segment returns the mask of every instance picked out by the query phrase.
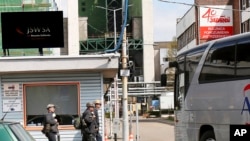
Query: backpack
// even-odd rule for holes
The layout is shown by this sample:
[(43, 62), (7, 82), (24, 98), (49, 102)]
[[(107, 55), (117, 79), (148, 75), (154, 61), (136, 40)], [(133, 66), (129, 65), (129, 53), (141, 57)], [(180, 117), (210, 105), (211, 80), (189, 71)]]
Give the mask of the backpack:
[(42, 127), (44, 128), (40, 131), (44, 134), (47, 134), (51, 129), (51, 128), (50, 124), (46, 124)]
[(87, 125), (83, 118), (81, 117), (83, 116), (79, 116), (75, 118), (73, 124), (75, 129), (82, 129), (82, 128), (87, 126)]
[(79, 116), (75, 118), (74, 117), (74, 121), (73, 124), (75, 129), (81, 129), (82, 127), (82, 118), (83, 117)]

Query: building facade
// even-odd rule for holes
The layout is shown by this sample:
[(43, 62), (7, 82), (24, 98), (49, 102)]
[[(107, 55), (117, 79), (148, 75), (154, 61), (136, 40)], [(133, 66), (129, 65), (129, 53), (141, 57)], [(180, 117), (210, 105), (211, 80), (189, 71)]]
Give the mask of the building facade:
[[(154, 81), (154, 70), (149, 67), (154, 65), (154, 61), (153, 32), (153, 4), (152, 0), (145, 1), (141, 0), (128, 1), (127, 19), (124, 19), (126, 12), (121, 9), (126, 6), (124, 4), (127, 0), (105, 0), (101, 1), (83, 0), (79, 0), (79, 18), (83, 18), (87, 19), (79, 22), (80, 25), (86, 25), (81, 27), (79, 31), (80, 37), (86, 37), (84, 38), (80, 38), (80, 53), (83, 54), (95, 53), (110, 52), (121, 52), (122, 44), (123, 27), (123, 23), (126, 22), (126, 29), (128, 56), (128, 60), (133, 62), (134, 65), (131, 69), (130, 77), (129, 81), (135, 81), (131, 78), (139, 77), (143, 77), (143, 80), (147, 82)], [(86, 35), (88, 36), (81, 36)]]
[[(0, 12), (34, 12), (63, 11), (63, 39), (64, 45), (57, 48), (49, 48), (21, 49), (10, 49), (4, 50), (1, 54), (0, 62), (1, 66), (0, 75), (0, 99), (3, 103), (0, 106), (0, 116), (5, 116), (5, 120), (18, 121), (34, 136), (36, 140), (44, 140), (46, 137), (41, 133), (42, 123), (40, 118), (46, 111), (45, 107), (47, 103), (53, 103), (58, 105), (57, 114), (63, 118), (60, 127), (61, 140), (81, 140), (81, 136), (80, 131), (74, 129), (72, 123), (72, 119), (82, 113), (86, 108), (85, 106), (87, 102), (91, 102), (96, 99), (103, 99), (108, 90), (107, 89), (119, 71), (120, 57), (122, 42), (122, 34), (126, 31), (128, 54), (128, 61), (132, 61), (130, 68), (131, 72), (129, 81), (134, 81), (133, 78), (139, 78), (145, 82), (150, 82), (155, 81), (154, 64), (153, 31), (153, 7), (152, 0), (145, 1), (141, 0), (128, 1), (126, 0), (101, 0), (97, 1), (87, 0), (72, 1), (62, 0), (38, 0), (34, 1), (28, 0), (8, 0), (1, 2)], [(104, 114), (101, 115), (101, 121), (102, 130), (100, 131), (104, 136), (104, 130), (103, 126), (104, 120)], [(124, 12), (127, 6), (127, 15), (123, 15)], [(146, 89), (153, 86), (149, 84)], [(126, 27), (125, 31), (120, 27)]]
[(240, 5), (239, 1), (229, 0), (216, 1), (206, 0), (195, 0), (194, 4), (186, 13), (183, 17), (177, 20), (176, 36), (177, 36), (178, 51), (182, 52), (195, 46), (202, 43), (212, 40), (241, 33), (241, 28), (240, 30), (241, 22), (240, 14), (241, 15), (240, 9)]
[[(86, 21), (86, 17), (82, 19), (78, 17), (78, 1), (70, 1), (67, 5), (67, 13), (61, 9), (60, 5), (57, 1), (45, 0), (32, 1), (28, 0), (18, 1), (20, 0), (7, 0), (1, 2), (0, 12), (19, 13), (25, 12), (35, 14), (39, 12), (50, 13), (50, 11), (63, 11), (63, 17), (60, 24), (63, 24), (63, 33), (59, 35), (64, 38), (59, 40), (65, 44), (54, 48), (48, 48), (48, 46), (44, 46), (40, 48), (26, 48), (23, 46), (18, 47), (18, 49), (6, 49), (2, 46), (3, 41), (1, 39), (1, 47), (3, 51), (0, 58), (0, 64), (1, 68), (0, 73), (0, 116), (6, 121), (11, 121), (20, 122), (24, 127), (36, 140), (44, 141), (47, 137), (41, 133), (43, 125), (44, 114), (47, 114), (46, 105), (52, 103), (56, 105), (56, 113), (59, 120), (59, 132), (61, 140), (76, 141), (82, 141), (81, 130), (77, 130), (73, 127), (73, 123), (74, 118), (80, 115), (85, 111), (87, 102), (92, 102), (97, 99), (102, 100), (102, 105), (104, 105), (104, 96), (107, 80), (113, 79), (117, 75), (120, 53), (86, 54), (80, 56), (79, 33), (79, 27), (78, 22), (82, 20)], [(102, 108), (100, 118), (100, 132), (104, 138), (104, 108)], [(24, 25), (26, 31), (31, 29), (33, 30), (35, 19), (28, 19)], [(40, 37), (44, 36), (43, 30), (36, 29), (35, 37)], [(2, 37), (7, 35), (0, 30)], [(48, 27), (48, 31), (53, 28)], [(24, 32), (26, 36), (30, 34)], [(23, 23), (23, 21), (19, 21), (18, 23)], [(52, 22), (54, 19), (50, 19)], [(10, 41), (15, 39), (10, 39)]]
[[(102, 100), (102, 104), (104, 104), (103, 96), (104, 92), (105, 79), (111, 79), (117, 74), (119, 55), (111, 54), (109, 56), (89, 55), (75, 57), (65, 56), (53, 56), (49, 57), (45, 56), (31, 57), (4, 57), (0, 58), (1, 69), (0, 72), (0, 85), (1, 89), (0, 94), (0, 116), (4, 118), (5, 121), (16, 121), (21, 123), (31, 134), (36, 140), (45, 140), (46, 138), (41, 131), (43, 123), (44, 114), (47, 112), (46, 107), (47, 104), (52, 103), (56, 105), (56, 114), (58, 115), (61, 140), (77, 140), (81, 141), (81, 132), (73, 127), (73, 123), (74, 118), (80, 115), (85, 111), (87, 102), (92, 102), (97, 99)], [(104, 109), (102, 109), (100, 117), (101, 123), (100, 133), (104, 136)]]
[(171, 41), (167, 42), (155, 42), (156, 46), (154, 47), (155, 57), (155, 80), (157, 81), (161, 81), (161, 74), (167, 73), (165, 69), (166, 64), (170, 61), (173, 61), (175, 57), (177, 52), (176, 45), (176, 41)]
[(250, 30), (250, 17), (248, 13), (250, 12), (248, 12), (250, 9), (250, 1), (248, 0), (240, 0), (241, 15), (240, 18), (241, 16), (240, 22), (241, 20), (241, 30), (242, 34), (244, 32), (249, 32)]

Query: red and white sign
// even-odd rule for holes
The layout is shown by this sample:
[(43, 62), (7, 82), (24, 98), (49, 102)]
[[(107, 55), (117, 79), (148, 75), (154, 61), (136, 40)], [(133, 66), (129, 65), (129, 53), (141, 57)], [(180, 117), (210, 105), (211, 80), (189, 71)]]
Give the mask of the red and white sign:
[(222, 5), (218, 6), (206, 6), (200, 7), (200, 39), (203, 40), (211, 40), (220, 38), (233, 35), (233, 21), (232, 6), (228, 5), (220, 6)]
[(3, 86), (4, 97), (15, 97), (19, 96), (19, 83), (4, 83)]

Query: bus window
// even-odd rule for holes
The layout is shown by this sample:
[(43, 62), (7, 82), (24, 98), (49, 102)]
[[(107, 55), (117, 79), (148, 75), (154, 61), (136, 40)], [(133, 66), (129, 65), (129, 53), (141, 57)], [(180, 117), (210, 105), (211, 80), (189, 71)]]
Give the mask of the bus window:
[(204, 53), (200, 51), (200, 52), (191, 53), (187, 54), (186, 59), (186, 69), (185, 67), (186, 71), (185, 78), (187, 83), (187, 85), (186, 83), (187, 90), (189, 86), (195, 73), (196, 69), (203, 54)]
[(185, 70), (184, 72), (185, 67), (184, 67), (185, 65), (184, 64), (185, 56), (181, 56), (177, 58), (178, 66), (178, 68), (176, 77), (175, 81), (176, 81), (175, 85), (176, 83), (175, 89), (176, 87), (175, 93), (176, 91), (174, 100), (175, 104), (175, 108), (176, 110), (180, 110), (182, 106), (181, 107), (183, 100), (184, 102), (185, 92), (186, 94), (185, 87), (185, 83), (186, 85), (185, 80), (184, 74)]
[(207, 56), (205, 61), (200, 75), (199, 80), (202, 84), (202, 82), (221, 81), (229, 80), (233, 78), (234, 78), (235, 70), (235, 46), (234, 44), (229, 46), (224, 47), (220, 47), (216, 46), (211, 48)]
[(176, 97), (175, 106), (176, 106), (175, 108), (176, 110), (180, 110), (181, 109), (183, 105), (182, 105), (185, 98), (185, 84), (184, 79), (185, 81), (184, 77), (184, 73), (182, 73), (178, 75), (178, 85), (177, 83), (178, 90), (175, 96)]
[(184, 66), (185, 56), (181, 56), (177, 58), (178, 65), (178, 69), (179, 73), (182, 72), (184, 72)]
[(236, 55), (237, 59), (236, 58), (237, 63), (236, 68), (236, 76), (237, 78), (244, 77), (250, 77), (250, 43), (243, 43), (241, 44), (237, 44), (237, 51)]

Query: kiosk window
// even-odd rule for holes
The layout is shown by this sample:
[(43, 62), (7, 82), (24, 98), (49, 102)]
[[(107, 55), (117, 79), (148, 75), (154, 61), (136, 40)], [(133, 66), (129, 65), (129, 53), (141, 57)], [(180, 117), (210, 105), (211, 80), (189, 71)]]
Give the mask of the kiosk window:
[(50, 83), (52, 84), (45, 83), (40, 84), (24, 84), (24, 88), (25, 98), (24, 100), (26, 105), (25, 111), (26, 115), (26, 126), (39, 126), (43, 125), (44, 115), (47, 111), (46, 106), (51, 103), (56, 105), (56, 113), (57, 117), (56, 117), (59, 121), (59, 125), (72, 125), (72, 122), (74, 118), (78, 115), (79, 115), (79, 100), (78, 102), (79, 96), (79, 83)]

